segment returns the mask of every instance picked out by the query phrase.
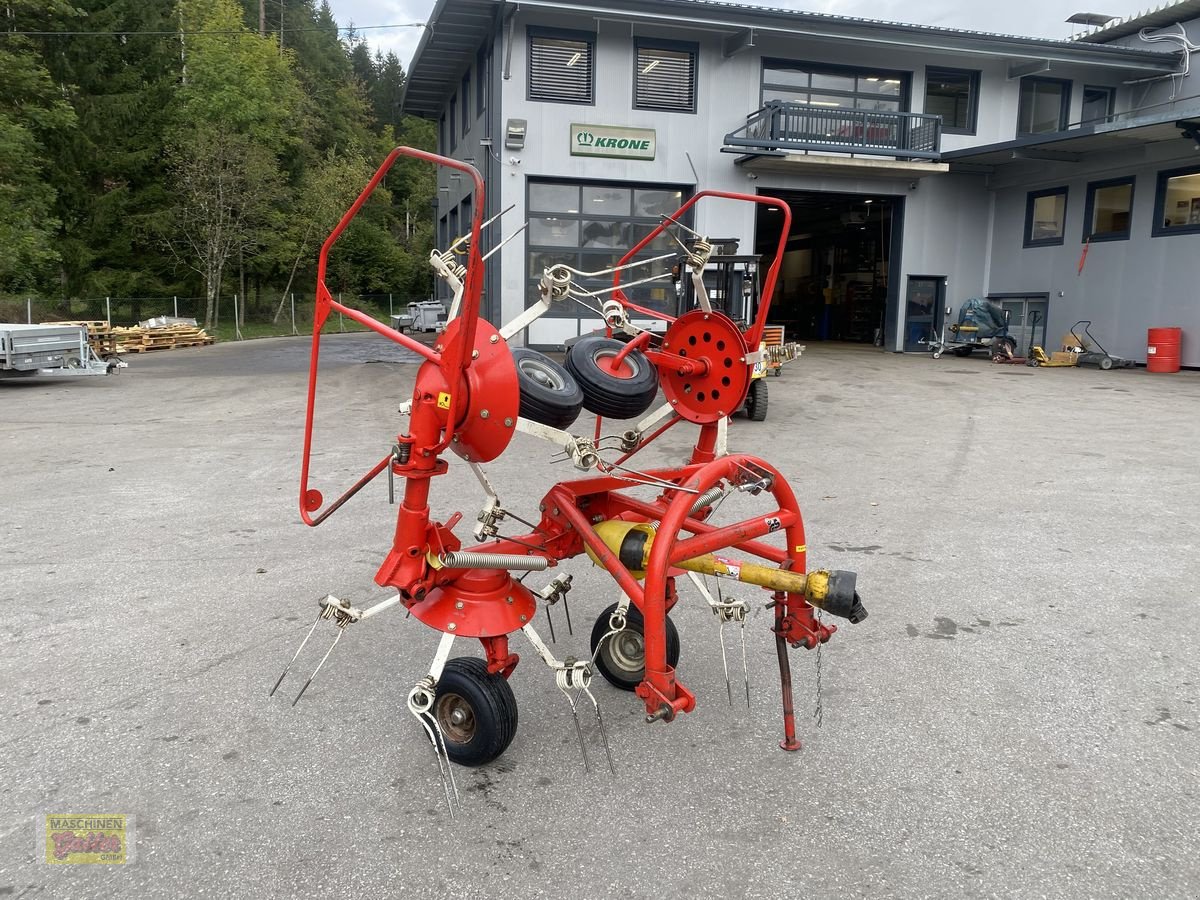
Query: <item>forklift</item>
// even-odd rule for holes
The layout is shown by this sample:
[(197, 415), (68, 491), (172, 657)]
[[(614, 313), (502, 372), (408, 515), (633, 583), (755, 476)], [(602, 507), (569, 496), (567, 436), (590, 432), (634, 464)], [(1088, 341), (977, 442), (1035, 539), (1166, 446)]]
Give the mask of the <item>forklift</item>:
[[(712, 239), (711, 243), (715, 250), (703, 272), (703, 280), (712, 309), (723, 313), (743, 327), (747, 327), (757, 315), (761, 289), (759, 274), (761, 270), (761, 258), (756, 255), (736, 255), (738, 241), (734, 239)], [(784, 327), (767, 325), (760, 346), (762, 358), (754, 364), (748, 396), (743, 407), (751, 421), (765, 421), (768, 405), (767, 376), (780, 377), (784, 363), (796, 359), (803, 351), (803, 346), (785, 342)], [(680, 314), (699, 307), (693, 282), (686, 274), (686, 262), (681, 259), (672, 269), (677, 299), (675, 314)]]

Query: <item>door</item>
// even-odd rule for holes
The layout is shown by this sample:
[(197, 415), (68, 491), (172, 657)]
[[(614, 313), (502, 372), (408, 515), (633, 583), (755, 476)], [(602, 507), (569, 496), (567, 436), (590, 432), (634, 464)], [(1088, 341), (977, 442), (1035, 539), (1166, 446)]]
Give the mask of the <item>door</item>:
[(904, 328), (905, 341), (903, 349), (907, 352), (920, 352), (928, 349), (928, 341), (936, 335), (941, 323), (941, 317), (944, 310), (947, 276), (909, 276), (907, 285)]
[(993, 302), (998, 303), (1007, 316), (1010, 336), (1016, 341), (1016, 355), (1027, 355), (1032, 344), (1045, 348), (1046, 340), (1046, 323), (1048, 312), (1048, 297), (1044, 294), (1039, 295), (1021, 296), (1005, 295), (988, 297)]

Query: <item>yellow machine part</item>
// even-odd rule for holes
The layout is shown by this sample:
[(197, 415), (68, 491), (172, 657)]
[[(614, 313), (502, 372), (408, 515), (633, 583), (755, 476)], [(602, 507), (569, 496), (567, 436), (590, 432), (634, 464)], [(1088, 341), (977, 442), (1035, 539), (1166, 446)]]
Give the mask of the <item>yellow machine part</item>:
[[(772, 590), (803, 595), (813, 604), (819, 606), (828, 594), (829, 572), (817, 571), (804, 574), (751, 562), (735, 561), (709, 553), (691, 559), (672, 563), (675, 567), (700, 574), (728, 578)], [(621, 557), (621, 550), (627, 536), (633, 533), (645, 534), (646, 538), (642, 548), (640, 566), (629, 570), (639, 580), (644, 577), (656, 532), (650, 524), (615, 520), (597, 523), (595, 530), (609, 549)], [(587, 549), (588, 556), (596, 563), (601, 564), (591, 550)], [(628, 567), (630, 563), (621, 560)]]
[(1038, 367), (1073, 367), (1078, 365), (1078, 355), (1072, 352), (1065, 352), (1055, 351), (1048, 355), (1042, 347), (1034, 346), (1032, 356)]

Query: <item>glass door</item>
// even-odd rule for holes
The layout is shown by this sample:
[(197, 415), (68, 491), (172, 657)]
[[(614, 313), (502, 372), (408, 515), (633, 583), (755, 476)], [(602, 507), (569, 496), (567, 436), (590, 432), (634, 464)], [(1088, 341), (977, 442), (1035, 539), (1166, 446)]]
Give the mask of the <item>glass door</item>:
[(927, 351), (929, 339), (935, 337), (940, 327), (945, 303), (946, 276), (909, 276), (906, 295), (905, 334), (904, 351), (909, 352)]

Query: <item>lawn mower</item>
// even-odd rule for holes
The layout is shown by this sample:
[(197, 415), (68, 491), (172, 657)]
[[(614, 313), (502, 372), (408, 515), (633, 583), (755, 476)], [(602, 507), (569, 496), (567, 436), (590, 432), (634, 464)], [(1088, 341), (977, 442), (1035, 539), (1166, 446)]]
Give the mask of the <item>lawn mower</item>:
[[(866, 616), (852, 571), (808, 571), (806, 537), (797, 498), (779, 468), (760, 458), (727, 450), (727, 418), (746, 398), (788, 233), (788, 203), (768, 197), (700, 190), (602, 274), (555, 265), (541, 273), (539, 301), (500, 329), (478, 315), (485, 257), (480, 251), (485, 206), (484, 183), (474, 166), (403, 146), (393, 150), (326, 240), (320, 252), (300, 480), (300, 516), (316, 527), (382, 472), (404, 481), (390, 547), (374, 579), (389, 596), (367, 607), (328, 594), (318, 602), (318, 615), (270, 693), (274, 694), (322, 621), (336, 628), (333, 640), (292, 704), (306, 692), (347, 629), (391, 608), (400, 608), (442, 636), (429, 669), (408, 692), (407, 703), (434, 751), (451, 816), (458, 802), (453, 765), (479, 766), (495, 760), (512, 742), (519, 718), (510, 680), (520, 660), (510, 643), (518, 632), (542, 661), (570, 708), (585, 768), (590, 768), (579, 710), (585, 699), (596, 719), (589, 728), (615, 772), (599, 703), (591, 688), (594, 673), (640, 700), (647, 722), (670, 722), (695, 708), (697, 699), (679, 676), (680, 638), (669, 613), (681, 598), (676, 583), (685, 578), (719, 624), (744, 629), (753, 596), (769, 607), (782, 688), (783, 749), (798, 750), (787, 647), (816, 648), (836, 632), (820, 611), (860, 623)], [(325, 282), (329, 252), (395, 162), (403, 156), (454, 169), (474, 184), (471, 232), (431, 255), (431, 266), (454, 294), (445, 331), (429, 347), (334, 299)], [(399, 427), (381, 459), (330, 504), (310, 477), (322, 332), (334, 311), (417, 354), (422, 360)], [(701, 297), (698, 308), (672, 317), (634, 302), (634, 287), (671, 275), (662, 258), (642, 253), (656, 237), (691, 232), (687, 264), (692, 273), (703, 272), (709, 246), (680, 219), (700, 203), (754, 203), (779, 210), (784, 223), (757, 316), (744, 329)], [(573, 576), (562, 572), (537, 589), (525, 585), (526, 577), (584, 557), (611, 575), (620, 595), (594, 618), (589, 651), (558, 657), (533, 626), (536, 612), (566, 603)], [(549, 485), (536, 511), (524, 518), (504, 503), (481, 466), (503, 454), (518, 432), (540, 439), (587, 477)], [(607, 333), (577, 341), (563, 364), (510, 342), (541, 314), (577, 303), (602, 315)], [(456, 533), (462, 512), (443, 522), (432, 519), (428, 499), (439, 478), (460, 496), (471, 481), (469, 469), (485, 497), (469, 544)], [(633, 457), (680, 424), (696, 427), (695, 443), (684, 465), (638, 468)], [(716, 524), (715, 511), (735, 494), (759, 508), (729, 524)], [(661, 343), (651, 348), (650, 333), (631, 324), (630, 314), (666, 322)], [(483, 656), (450, 656), (459, 639), (479, 642)], [(570, 430), (583, 407), (596, 417), (587, 427)], [(736, 599), (725, 592), (736, 584), (753, 592)], [(601, 274), (612, 286), (585, 290)], [(447, 452), (467, 463), (450, 470)], [(727, 698), (734, 697), (726, 664)], [(661, 388), (665, 400), (651, 410)]]
[[(1071, 328), (1063, 341), (1063, 350), (1047, 354), (1042, 347), (1032, 347), (1028, 365), (1042, 367), (1070, 367), (1088, 365), (1093, 365), (1103, 370), (1115, 368), (1130, 368), (1136, 366), (1136, 361), (1110, 354), (1090, 332), (1091, 320), (1079, 320)], [(1082, 325), (1082, 335), (1078, 332)]]

